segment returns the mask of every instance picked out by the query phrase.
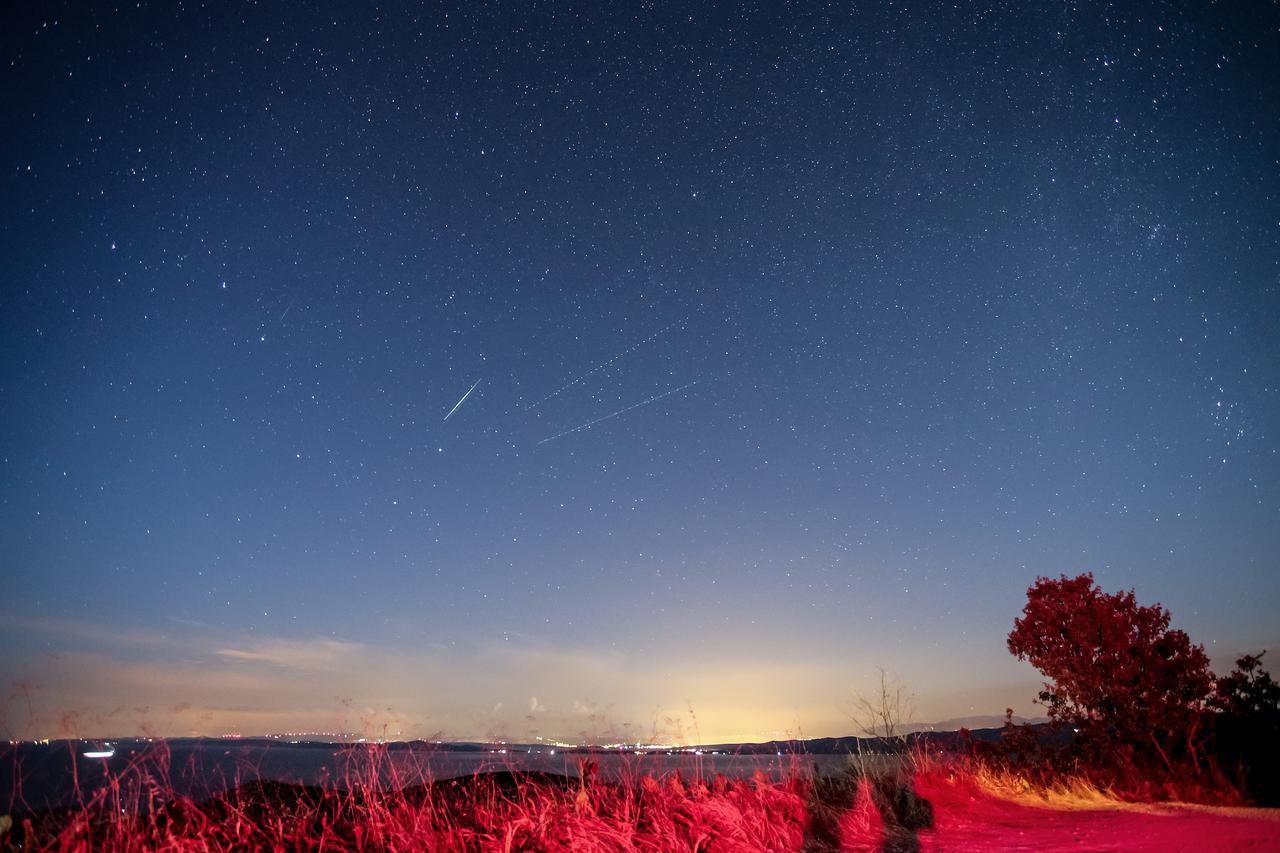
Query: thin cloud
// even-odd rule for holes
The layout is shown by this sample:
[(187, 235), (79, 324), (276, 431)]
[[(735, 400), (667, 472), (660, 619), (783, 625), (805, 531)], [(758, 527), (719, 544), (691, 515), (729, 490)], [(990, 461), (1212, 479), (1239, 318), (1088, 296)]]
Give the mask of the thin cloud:
[(216, 650), (214, 654), (223, 660), (267, 664), (288, 669), (309, 670), (324, 669), (349, 662), (355, 657), (365, 653), (367, 647), (362, 644), (328, 639), (298, 640), (271, 639), (259, 642), (247, 648), (224, 648)]

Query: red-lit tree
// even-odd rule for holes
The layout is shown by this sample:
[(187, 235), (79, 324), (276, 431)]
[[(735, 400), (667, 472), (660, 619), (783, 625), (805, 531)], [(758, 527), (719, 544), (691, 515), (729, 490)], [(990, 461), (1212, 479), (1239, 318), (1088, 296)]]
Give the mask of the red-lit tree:
[(1186, 755), (1199, 771), (1197, 740), (1214, 680), (1203, 647), (1193, 644), (1184, 632), (1170, 628), (1170, 613), (1159, 605), (1138, 606), (1133, 591), (1108, 594), (1101, 591), (1090, 573), (1075, 577), (1040, 578), (1029, 588), (1027, 604), (1008, 637), (1008, 649), (1020, 659), (1028, 660), (1049, 679), (1040, 695), (1052, 720), (1073, 725), (1095, 757), (1127, 757), (1137, 762), (1153, 751), (1172, 773), (1176, 753)]

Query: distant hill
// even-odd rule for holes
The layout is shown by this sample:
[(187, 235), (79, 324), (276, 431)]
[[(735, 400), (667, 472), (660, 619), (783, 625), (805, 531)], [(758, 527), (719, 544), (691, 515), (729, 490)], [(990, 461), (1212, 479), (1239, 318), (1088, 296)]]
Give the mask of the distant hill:
[[(966, 717), (953, 718), (930, 724), (908, 724), (903, 727), (907, 732), (933, 731), (939, 732), (958, 731), (964, 729), (1002, 728), (1006, 718), (1002, 715), (974, 715)], [(1017, 725), (1030, 724), (1036, 725), (1047, 723), (1048, 719), (1044, 717), (1028, 718), (1014, 715), (1011, 720)]]
[[(935, 750), (952, 750), (964, 748), (966, 741), (965, 729), (968, 738), (980, 742), (994, 743), (1000, 741), (1004, 717), (1000, 717), (1001, 725), (971, 728), (961, 725), (955, 729), (919, 730), (908, 733), (903, 740), (851, 736), (797, 740), (777, 740), (760, 743), (707, 745), (700, 748), (705, 751), (724, 752), (739, 754), (825, 754), (892, 753), (918, 747)], [(1049, 737), (1052, 731), (1047, 722), (1029, 722), (1041, 737)], [(980, 720), (986, 718), (970, 718)]]

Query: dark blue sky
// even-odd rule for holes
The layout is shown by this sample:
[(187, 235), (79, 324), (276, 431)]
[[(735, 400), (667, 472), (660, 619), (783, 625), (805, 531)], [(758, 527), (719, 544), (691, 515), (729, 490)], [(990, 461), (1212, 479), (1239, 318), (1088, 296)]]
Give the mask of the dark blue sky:
[(1008, 655), (1003, 641), (1036, 575), (1094, 571), (1101, 585), (1165, 604), (1222, 669), (1239, 653), (1276, 645), (1280, 582), (1280, 88), (1277, 4), (893, 5), (446, 4), (388, 10), (354, 5), (58, 4), (9, 12), (1, 43), (0, 557), (6, 589), (1, 677), (35, 700), (6, 708), (11, 733), (268, 730), (388, 724), (407, 733), (567, 737), (611, 731), (729, 739), (846, 733), (848, 700), (884, 665), (915, 689), (922, 720), (1034, 709), (1035, 673)]

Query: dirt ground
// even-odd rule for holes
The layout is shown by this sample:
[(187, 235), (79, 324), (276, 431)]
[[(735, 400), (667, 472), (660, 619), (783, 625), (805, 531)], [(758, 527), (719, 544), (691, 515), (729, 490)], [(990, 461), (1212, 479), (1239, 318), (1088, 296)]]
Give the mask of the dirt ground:
[(903, 839), (902, 849), (955, 852), (975, 851), (1175, 851), (1280, 851), (1280, 809), (1218, 808), (1181, 805), (1119, 805), (1109, 808), (1026, 804), (992, 796), (975, 785), (927, 775), (917, 779), (916, 792), (933, 806), (933, 827), (918, 829), (912, 838)]

